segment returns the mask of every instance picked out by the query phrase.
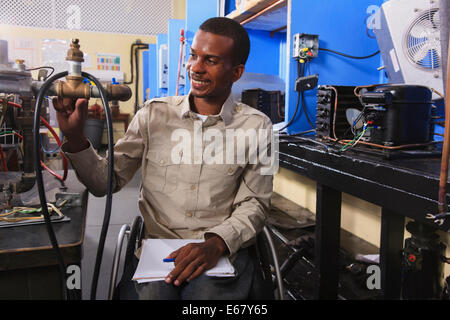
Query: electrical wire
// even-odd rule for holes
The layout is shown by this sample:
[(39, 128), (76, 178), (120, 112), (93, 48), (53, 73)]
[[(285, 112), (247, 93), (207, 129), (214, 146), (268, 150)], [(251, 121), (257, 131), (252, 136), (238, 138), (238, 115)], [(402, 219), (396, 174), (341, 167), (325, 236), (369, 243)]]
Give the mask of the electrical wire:
[(355, 59), (359, 60), (366, 59), (370, 58), (380, 53), (380, 51), (379, 50), (367, 56), (355, 56), (349, 55), (344, 53), (329, 49), (325, 48), (319, 48), (319, 50), (334, 53), (338, 55), (346, 57), (351, 59)]
[[(295, 118), (299, 108), (301, 99), (303, 101), (304, 101), (302, 93), (302, 91), (299, 91), (297, 95), (297, 100), (296, 105), (293, 116), (292, 116), (288, 122), (288, 123), (278, 130), (280, 132), (290, 126), (293, 122)], [(297, 58), (297, 76), (299, 77), (303, 77), (305, 68), (305, 63), (300, 64), (300, 62)], [(304, 110), (303, 106), (302, 109)]]
[[(63, 163), (63, 175), (61, 180), (60, 178), (61, 176), (56, 174), (53, 172), (49, 171), (49, 172), (60, 180), (65, 181), (67, 177), (68, 173), (68, 161), (66, 157), (62, 151), (60, 149), (60, 153)], [(40, 115), (40, 120), (47, 128), (51, 133), (57, 142), (57, 143), (60, 148), (62, 144), (57, 134), (48, 122), (41, 116)], [(8, 101), (7, 100), (7, 104), (17, 108), (22, 109), (22, 106), (19, 104)]]
[(50, 77), (55, 72), (55, 68), (50, 66), (43, 66), (34, 68), (26, 69), (26, 71), (30, 71), (44, 69), (50, 69), (52, 70), (50, 74), (45, 77), (44, 81)]

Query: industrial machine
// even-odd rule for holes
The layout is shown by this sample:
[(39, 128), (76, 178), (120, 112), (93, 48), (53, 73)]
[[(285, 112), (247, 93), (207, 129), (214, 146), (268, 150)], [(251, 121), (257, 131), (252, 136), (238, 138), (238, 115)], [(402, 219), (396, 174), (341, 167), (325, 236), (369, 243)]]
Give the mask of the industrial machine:
[(284, 95), (279, 91), (269, 91), (261, 89), (250, 89), (242, 91), (242, 102), (254, 108), (259, 110), (268, 116), (271, 120), (273, 124), (279, 123), (284, 120)]
[[(41, 130), (42, 123), (51, 132), (60, 147), (61, 141), (48, 122), (49, 105), (47, 97), (57, 96), (61, 98), (101, 98), (105, 111), (108, 133), (108, 152), (113, 158), (113, 145), (111, 113), (107, 100), (117, 100), (126, 101), (131, 98), (131, 89), (127, 86), (115, 83), (107, 83), (106, 88), (93, 76), (81, 70), (81, 64), (84, 60), (78, 39), (73, 39), (67, 52), (68, 71), (48, 76), (43, 72), (39, 72), (39, 79), (34, 80), (24, 62), (19, 60), (12, 66), (9, 65), (6, 41), (0, 41), (0, 154), (1, 158), (0, 186), (3, 198), (0, 195), (0, 221), (5, 226), (17, 226), (24, 223), (41, 223), (45, 222), (51, 242), (57, 258), (65, 297), (70, 298), (65, 286), (66, 270), (51, 223), (62, 219), (61, 207), (72, 200), (69, 194), (64, 194), (68, 168), (68, 161), (60, 151), (63, 164), (63, 174), (61, 175), (50, 169), (45, 162)], [(108, 168), (108, 194), (103, 227), (101, 232), (91, 296), (95, 297), (98, 276), (109, 219), (111, 207), (113, 162), (111, 161)], [(46, 179), (44, 186), (43, 170), (47, 171), (59, 181), (57, 201), (54, 203), (46, 199), (46, 186), (53, 179)], [(26, 193), (31, 193), (38, 198), (38, 202), (25, 205), (24, 201)], [(65, 81), (58, 80), (65, 77)], [(59, 152), (55, 149), (52, 153)]]
[[(316, 127), (317, 136), (325, 140), (332, 140), (345, 144), (341, 151), (358, 146), (363, 151), (381, 154), (388, 157), (412, 155), (411, 149), (425, 151), (413, 153), (421, 156), (432, 154), (437, 155), (433, 138), (433, 125), (432, 120), (433, 108), (431, 99), (432, 93), (428, 87), (413, 85), (387, 85), (360, 86), (337, 86), (321, 85), (318, 89)], [(399, 151), (409, 150), (409, 153), (399, 153)]]

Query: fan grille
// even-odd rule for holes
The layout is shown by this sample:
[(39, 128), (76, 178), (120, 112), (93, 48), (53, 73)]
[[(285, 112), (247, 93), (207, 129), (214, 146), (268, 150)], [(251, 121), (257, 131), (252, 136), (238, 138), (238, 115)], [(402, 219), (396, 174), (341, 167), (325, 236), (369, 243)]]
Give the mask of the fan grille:
[(440, 55), (441, 49), (440, 41), (439, 18), (439, 8), (433, 8), (422, 12), (421, 12), (416, 19), (412, 22), (405, 35), (403, 44), (405, 53), (409, 61), (415, 66), (423, 70), (433, 71), (441, 67)]

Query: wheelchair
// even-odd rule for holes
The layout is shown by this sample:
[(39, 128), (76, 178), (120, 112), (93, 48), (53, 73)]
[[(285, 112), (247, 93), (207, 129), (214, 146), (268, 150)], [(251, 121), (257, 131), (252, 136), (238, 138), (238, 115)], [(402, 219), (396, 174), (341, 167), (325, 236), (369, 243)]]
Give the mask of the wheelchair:
[[(284, 300), (284, 287), (277, 255), (272, 238), (271, 231), (266, 225), (258, 235), (256, 239), (256, 243), (250, 247), (250, 254), (253, 255), (253, 261), (259, 261), (255, 269), (255, 280), (248, 300), (258, 300), (269, 299)], [(124, 266), (124, 271), (119, 283), (132, 283), (132, 280), (125, 271), (127, 266), (131, 264), (136, 251), (141, 245), (145, 232), (142, 217), (136, 216), (131, 225), (127, 224), (122, 225), (118, 235), (113, 259), (113, 263), (109, 287), (108, 296), (108, 300), (117, 300), (121, 298), (120, 287), (117, 282), (122, 253), (122, 247), (127, 237), (127, 245), (123, 264)]]

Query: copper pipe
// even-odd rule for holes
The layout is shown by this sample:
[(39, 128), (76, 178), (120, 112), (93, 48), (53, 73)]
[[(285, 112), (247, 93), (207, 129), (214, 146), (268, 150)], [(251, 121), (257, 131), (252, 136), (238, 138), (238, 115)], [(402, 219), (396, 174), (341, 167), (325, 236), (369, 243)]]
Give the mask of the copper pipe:
[[(440, 141), (434, 141), (426, 143), (409, 144), (396, 146), (386, 146), (378, 144), (363, 141), (359, 141), (358, 144), (362, 144), (371, 146), (383, 149), (390, 150), (398, 150), (416, 147), (423, 147), (438, 143), (440, 143)], [(352, 141), (353, 140), (340, 140), (336, 142), (338, 142), (344, 144), (345, 144)]]
[(445, 119), (444, 142), (442, 152), (441, 164), (440, 177), (439, 187), (438, 202), (438, 209), (439, 213), (447, 212), (446, 194), (446, 190), (448, 175), (448, 166), (450, 146), (450, 100), (449, 96), (450, 92), (450, 55), (448, 55), (447, 66), (446, 84), (445, 99)]
[(240, 24), (243, 25), (255, 19), (261, 15), (265, 13), (280, 4), (281, 4), (287, 0), (280, 0), (272, 4), (264, 9), (260, 11), (254, 15), (241, 22)]

